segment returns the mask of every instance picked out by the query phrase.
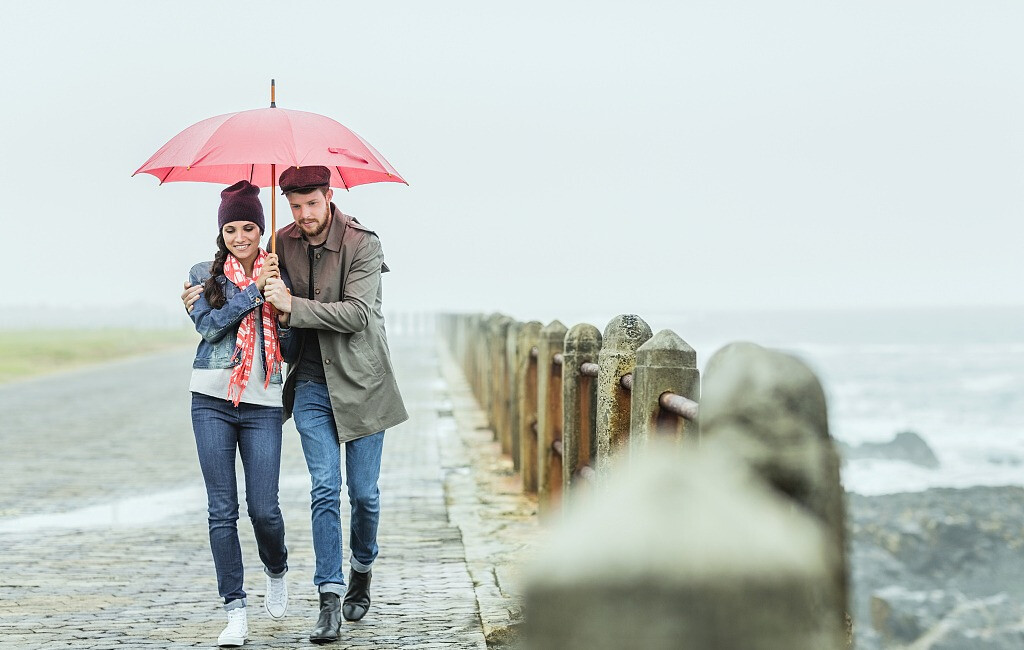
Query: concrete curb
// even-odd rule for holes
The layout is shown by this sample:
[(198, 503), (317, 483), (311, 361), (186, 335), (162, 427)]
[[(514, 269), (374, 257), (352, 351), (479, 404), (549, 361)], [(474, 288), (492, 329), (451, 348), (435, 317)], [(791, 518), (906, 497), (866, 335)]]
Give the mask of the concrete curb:
[(444, 346), (439, 344), (439, 364), (447, 393), (439, 410), (439, 422), (445, 494), (450, 523), (461, 531), (467, 566), (474, 585), (483, 631), (489, 648), (506, 648), (518, 638), (517, 627), (522, 621), (522, 586), (520, 568), (539, 542), (540, 532), (536, 496), (522, 494), (520, 477), (513, 470), (511, 457), (502, 455), (500, 443), (494, 439), (494, 431), (488, 427), (486, 414), (476, 401), (461, 371)]

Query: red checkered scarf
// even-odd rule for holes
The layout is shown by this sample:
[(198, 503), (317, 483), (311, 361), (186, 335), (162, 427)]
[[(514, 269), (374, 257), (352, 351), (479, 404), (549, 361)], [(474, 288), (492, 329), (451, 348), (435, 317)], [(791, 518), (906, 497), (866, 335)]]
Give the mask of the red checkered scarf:
[[(240, 363), (234, 367), (229, 383), (228, 398), (237, 407), (250, 376), (255, 352), (256, 330), (256, 310), (251, 310), (239, 323), (236, 340), (236, 348), (232, 357), (233, 362), (240, 359)], [(265, 302), (261, 309), (265, 356), (271, 367), (266, 369), (264, 388), (268, 387), (272, 374), (281, 370), (282, 359), (275, 324), (275, 314), (272, 305)], [(223, 270), (227, 279), (243, 290), (253, 283), (260, 273), (267, 253), (261, 248), (253, 266), (253, 277), (247, 277), (241, 264), (234, 255), (228, 255)]]

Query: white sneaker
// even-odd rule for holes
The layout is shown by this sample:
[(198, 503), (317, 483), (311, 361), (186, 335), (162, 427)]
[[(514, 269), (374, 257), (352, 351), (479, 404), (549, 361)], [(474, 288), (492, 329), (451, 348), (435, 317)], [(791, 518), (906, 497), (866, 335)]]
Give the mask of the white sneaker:
[(221, 633), (218, 638), (218, 645), (222, 647), (238, 647), (242, 646), (247, 638), (248, 631), (246, 607), (239, 607), (227, 611), (228, 619), (228, 624)]
[(288, 591), (285, 576), (274, 578), (268, 575), (267, 578), (267, 585), (265, 597), (265, 608), (272, 618), (280, 618), (284, 616), (287, 610), (288, 602)]

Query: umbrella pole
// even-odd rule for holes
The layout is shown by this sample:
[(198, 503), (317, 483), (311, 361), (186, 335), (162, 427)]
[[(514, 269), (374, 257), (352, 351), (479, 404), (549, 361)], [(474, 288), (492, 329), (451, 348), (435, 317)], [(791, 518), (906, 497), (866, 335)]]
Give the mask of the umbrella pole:
[[(275, 196), (276, 174), (276, 164), (271, 164), (271, 205), (272, 221), (271, 252), (276, 254), (276, 203)], [(271, 79), (271, 108), (276, 108), (275, 93), (275, 80)]]
[(272, 221), (271, 225), (272, 229), (271, 242), (271, 252), (276, 254), (276, 198), (275, 194), (276, 174), (276, 164), (271, 164), (271, 171), (272, 180), (271, 189), (271, 205)]

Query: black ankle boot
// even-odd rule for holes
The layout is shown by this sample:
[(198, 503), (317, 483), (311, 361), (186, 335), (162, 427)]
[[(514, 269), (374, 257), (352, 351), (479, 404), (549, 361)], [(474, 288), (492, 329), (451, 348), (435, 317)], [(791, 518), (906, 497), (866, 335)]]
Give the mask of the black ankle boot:
[(338, 640), (340, 632), (341, 620), (340, 614), (341, 600), (338, 594), (326, 592), (319, 595), (320, 605), (320, 611), (318, 620), (309, 637), (311, 642), (320, 644), (333, 642)]
[(371, 602), (370, 595), (370, 584), (372, 575), (371, 571), (363, 573), (352, 569), (349, 576), (349, 586), (344, 599), (343, 614), (345, 619), (351, 621), (357, 621), (363, 618), (368, 611)]

